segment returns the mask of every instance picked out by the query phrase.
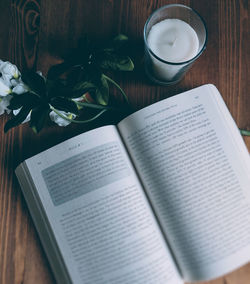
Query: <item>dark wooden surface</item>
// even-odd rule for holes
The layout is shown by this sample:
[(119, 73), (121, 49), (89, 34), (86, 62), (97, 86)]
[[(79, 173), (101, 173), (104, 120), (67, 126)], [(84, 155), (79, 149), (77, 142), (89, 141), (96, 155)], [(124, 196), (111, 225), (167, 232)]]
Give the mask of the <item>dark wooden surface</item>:
[[(171, 87), (154, 86), (145, 78), (142, 66), (142, 50), (138, 52), (136, 71), (130, 74), (114, 74), (115, 79), (119, 82), (128, 95), (134, 109), (138, 109), (166, 97), (206, 83), (214, 83), (220, 91), (238, 126), (250, 130), (250, 105), (248, 65), (249, 61), (249, 17), (248, 1), (212, 0), (208, 1), (194, 0), (187, 1), (119, 0), (72, 0), (0, 0), (0, 58), (16, 64), (22, 70), (26, 67), (37, 70), (41, 70), (46, 74), (50, 65), (55, 63), (60, 55), (75, 45), (80, 36), (86, 33), (98, 37), (109, 37), (121, 32), (126, 34), (140, 45), (142, 41), (142, 33), (144, 24), (148, 16), (157, 8), (165, 4), (174, 3), (181, 3), (192, 7), (198, 11), (206, 21), (208, 30), (208, 42), (207, 49), (180, 83)], [(3, 128), (8, 116), (3, 114), (0, 118), (0, 284), (7, 284), (45, 284), (54, 283), (53, 277), (18, 184), (14, 174), (15, 167), (23, 160), (66, 139), (92, 128), (116, 121), (117, 117), (107, 115), (96, 122), (87, 126), (72, 125), (62, 128), (52, 125), (38, 135), (33, 134), (26, 124), (4, 135)], [(219, 279), (206, 283), (215, 284), (250, 284), (250, 264)], [(244, 138), (249, 150), (250, 150), (250, 138)]]

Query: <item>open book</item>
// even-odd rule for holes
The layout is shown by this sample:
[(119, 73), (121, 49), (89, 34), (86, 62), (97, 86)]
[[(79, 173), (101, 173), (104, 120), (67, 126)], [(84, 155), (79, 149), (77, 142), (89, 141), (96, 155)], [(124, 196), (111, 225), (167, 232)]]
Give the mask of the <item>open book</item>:
[(250, 161), (248, 152), (236, 126), (217, 89), (212, 85), (205, 85), (159, 102), (145, 108), (127, 117), (116, 126), (105, 126), (74, 137), (25, 161), (17, 168), (16, 173), (36, 227), (58, 283), (111, 284), (178, 284), (187, 281), (198, 281), (212, 279), (239, 267), (250, 260)]

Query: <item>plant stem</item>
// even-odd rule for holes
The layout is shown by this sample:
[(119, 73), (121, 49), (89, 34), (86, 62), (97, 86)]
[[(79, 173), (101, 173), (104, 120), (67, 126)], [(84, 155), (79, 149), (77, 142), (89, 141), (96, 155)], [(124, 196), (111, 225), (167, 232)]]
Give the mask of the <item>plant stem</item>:
[(94, 120), (100, 116), (105, 112), (108, 110), (104, 109), (98, 113), (98, 114), (91, 118), (87, 120), (77, 120), (71, 119), (66, 116), (65, 116), (62, 114), (52, 106), (50, 105), (51, 110), (52, 110), (59, 116), (65, 120), (71, 122), (79, 124), (86, 123), (90, 122)]
[(96, 109), (101, 109), (117, 111), (121, 111), (122, 110), (117, 108), (101, 105), (91, 103), (81, 102), (74, 101), (77, 105)]
[(110, 82), (117, 87), (124, 97), (127, 103), (129, 104), (129, 102), (127, 96), (120, 86), (113, 80), (109, 77), (104, 74), (103, 73), (104, 78)]
[(242, 135), (246, 136), (250, 136), (250, 131), (249, 130), (239, 129), (241, 134)]

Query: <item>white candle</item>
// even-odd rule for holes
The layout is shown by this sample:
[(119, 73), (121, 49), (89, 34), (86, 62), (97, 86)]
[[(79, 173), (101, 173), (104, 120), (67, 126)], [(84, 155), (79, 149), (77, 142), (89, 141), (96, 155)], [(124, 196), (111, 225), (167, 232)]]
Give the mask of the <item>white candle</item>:
[[(173, 63), (179, 63), (187, 61), (191, 59), (197, 55), (199, 48), (199, 40), (197, 35), (193, 28), (190, 25), (183, 21), (178, 19), (166, 19), (152, 26), (147, 38), (148, 45), (155, 55), (164, 60)], [(152, 68), (154, 73), (157, 78), (167, 81), (171, 81), (183, 66), (184, 65), (170, 65), (162, 62), (151, 56), (152, 62)]]

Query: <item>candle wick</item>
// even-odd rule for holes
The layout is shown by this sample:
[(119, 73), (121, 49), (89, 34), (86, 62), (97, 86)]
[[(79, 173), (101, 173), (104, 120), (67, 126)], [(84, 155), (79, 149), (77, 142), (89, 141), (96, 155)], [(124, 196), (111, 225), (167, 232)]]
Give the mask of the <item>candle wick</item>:
[(167, 44), (171, 45), (169, 46), (174, 46), (174, 45), (176, 41), (177, 37), (175, 37), (173, 41), (168, 41)]
[(176, 41), (177, 37), (175, 37), (175, 38), (171, 45), (174, 46), (174, 45)]

